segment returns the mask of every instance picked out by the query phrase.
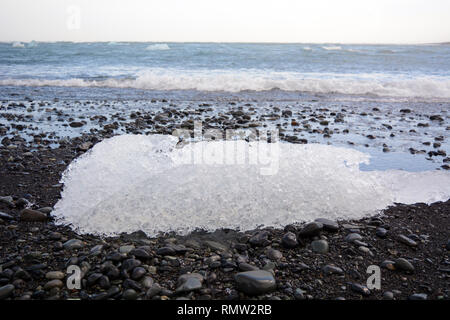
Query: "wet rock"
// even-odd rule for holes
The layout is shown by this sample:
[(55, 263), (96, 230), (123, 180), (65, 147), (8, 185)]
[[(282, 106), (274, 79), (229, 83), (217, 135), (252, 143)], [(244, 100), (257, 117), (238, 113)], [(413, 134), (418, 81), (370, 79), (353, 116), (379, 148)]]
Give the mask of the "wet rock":
[(150, 299), (159, 294), (162, 290), (162, 289), (158, 283), (154, 283), (147, 291), (146, 294), (146, 298)]
[(34, 210), (30, 209), (23, 209), (20, 213), (20, 219), (21, 221), (30, 222), (43, 222), (47, 220), (48, 219), (47, 215), (39, 211)]
[(89, 150), (93, 145), (93, 143), (91, 142), (86, 142), (82, 143), (82, 144), (78, 146), (78, 150), (81, 151), (85, 152)]
[(120, 247), (119, 248), (119, 252), (122, 253), (127, 254), (136, 247), (133, 245), (125, 245)]
[(110, 260), (115, 262), (119, 262), (127, 258), (127, 254), (118, 252), (113, 252), (106, 256), (107, 261), (108, 260)]
[(21, 208), (22, 208), (26, 207), (30, 205), (30, 203), (27, 199), (21, 198), (19, 198), (15, 203), (16, 207)]
[(125, 300), (135, 300), (139, 297), (138, 296), (137, 292), (133, 289), (128, 289), (123, 292), (122, 297)]
[[(28, 272), (19, 267), (16, 271), (14, 275), (14, 278), (28, 281), (32, 279), (32, 278)], [(20, 287), (14, 283), (12, 284), (14, 284), (16, 288)]]
[(376, 229), (376, 236), (380, 237), (381, 238), (386, 238), (388, 231), (384, 228), (380, 227)]
[(97, 256), (101, 254), (103, 250), (103, 245), (97, 245), (92, 248), (91, 247), (90, 254), (90, 255), (95, 256)]
[(342, 269), (333, 265), (327, 265), (322, 269), (324, 273), (329, 275), (332, 274), (342, 274), (344, 273)]
[(76, 249), (80, 249), (84, 247), (84, 242), (78, 239), (73, 239), (66, 241), (63, 245), (65, 249), (72, 250)]
[(352, 283), (351, 286), (351, 290), (357, 293), (361, 294), (365, 296), (369, 296), (371, 293), (370, 291), (367, 287), (360, 284), (354, 283)]
[(75, 128), (79, 128), (85, 125), (83, 124), (85, 123), (79, 122), (73, 121), (75, 122), (71, 122), (70, 125), (69, 123), (70, 127)]
[(134, 256), (139, 259), (147, 259), (151, 258), (151, 256), (148, 251), (141, 248), (139, 248), (131, 250), (128, 254)]
[(139, 282), (135, 281), (131, 279), (128, 278), (123, 281), (122, 285), (124, 289), (132, 289), (139, 292), (142, 291), (142, 287)]
[(429, 117), (431, 121), (444, 121), (444, 119), (439, 115), (432, 115)]
[(51, 280), (44, 285), (44, 290), (50, 290), (54, 288), (61, 288), (65, 285), (64, 284), (61, 280), (57, 279), (53, 280)]
[(103, 275), (98, 279), (97, 284), (98, 284), (100, 288), (105, 289), (109, 289), (111, 286), (110, 281), (108, 277)]
[(397, 238), (398, 241), (411, 247), (413, 247), (417, 246), (417, 242), (416, 242), (408, 237), (404, 235), (399, 235)]
[(298, 236), (301, 237), (311, 237), (319, 235), (323, 228), (323, 224), (318, 222), (312, 222), (307, 224), (299, 231)]
[(11, 295), (15, 288), (14, 285), (10, 284), (7, 284), (7, 285), (0, 287), (0, 300), (6, 299), (7, 298)]
[(394, 299), (394, 295), (393, 292), (389, 291), (387, 291), (383, 293), (383, 299), (388, 300), (392, 300)]
[(171, 255), (175, 255), (176, 253), (175, 249), (173, 247), (165, 246), (167, 247), (162, 247), (157, 250), (156, 253), (157, 254), (163, 256)]
[(244, 271), (250, 271), (259, 270), (259, 268), (253, 265), (248, 264), (248, 263), (243, 262), (239, 264), (239, 270)]
[(297, 300), (302, 300), (306, 299), (305, 294), (305, 293), (302, 289), (298, 288), (296, 288), (294, 292), (294, 298)]
[(51, 271), (46, 273), (45, 278), (51, 280), (61, 280), (65, 278), (65, 274), (63, 272), (59, 271)]
[(428, 297), (427, 294), (423, 293), (415, 293), (410, 296), (409, 295), (409, 300), (427, 300)]
[(149, 277), (150, 276), (146, 276), (141, 280), (141, 284), (145, 287), (144, 288), (148, 289), (152, 287), (154, 283), (154, 282), (153, 278)]
[(204, 243), (206, 246), (213, 250), (218, 251), (228, 251), (228, 247), (225, 245), (221, 243), (215, 241), (209, 240), (205, 240)]
[(0, 212), (0, 219), (6, 220), (10, 220), (14, 219), (13, 216), (10, 215), (6, 213)]
[(137, 267), (132, 270), (131, 278), (134, 280), (138, 280), (142, 278), (146, 273), (148, 271), (142, 267)]
[(266, 231), (261, 231), (263, 232), (258, 232), (257, 234), (253, 236), (249, 239), (249, 243), (254, 246), (258, 246), (262, 247), (266, 246), (271, 243), (270, 242), (268, 239), (269, 233)]
[(344, 239), (345, 241), (350, 242), (354, 242), (356, 240), (362, 240), (362, 236), (360, 234), (356, 233), (351, 233), (347, 235)]
[(93, 286), (103, 275), (100, 273), (91, 273), (87, 278), (87, 285), (89, 286)]
[(403, 258), (399, 258), (395, 260), (395, 264), (394, 265), (396, 269), (398, 269), (406, 271), (413, 272), (415, 268), (414, 267), (409, 261)]
[(380, 265), (380, 267), (385, 268), (389, 270), (395, 270), (395, 261), (387, 260), (383, 261)]
[(276, 282), (271, 272), (261, 270), (255, 271), (250, 271), (238, 273), (235, 276), (235, 280), (237, 289), (249, 295), (259, 295), (274, 290), (276, 287)]
[(51, 240), (60, 240), (62, 237), (61, 233), (57, 232), (51, 232), (48, 237)]
[(281, 259), (283, 256), (283, 254), (278, 250), (272, 248), (268, 248), (270, 249), (267, 249), (266, 254), (269, 259), (277, 261)]
[(51, 207), (44, 207), (40, 208), (37, 210), (45, 214), (49, 215), (53, 210), (53, 208)]
[(141, 265), (141, 262), (139, 260), (135, 259), (128, 259), (124, 261), (122, 265), (122, 269), (126, 271), (129, 271)]
[(10, 196), (0, 196), (0, 203), (6, 204), (8, 207), (13, 208), (15, 207), (15, 205), (13, 201), (13, 198)]
[(369, 254), (373, 255), (372, 254), (369, 248), (365, 246), (360, 246), (359, 245), (358, 250), (363, 253)]
[(187, 274), (181, 275), (178, 279), (178, 286), (176, 290), (177, 293), (185, 292), (189, 292), (201, 289), (202, 287), (202, 283), (204, 279), (203, 276), (197, 273), (193, 273), (191, 274)]
[(327, 253), (329, 250), (329, 246), (327, 241), (325, 240), (316, 240), (311, 243), (311, 247), (314, 252), (319, 253)]
[(298, 246), (298, 243), (296, 235), (292, 232), (288, 232), (282, 237), (281, 241), (283, 246), (287, 248), (294, 248)]
[(323, 218), (319, 218), (314, 221), (320, 223), (323, 225), (323, 229), (327, 231), (334, 232), (339, 230), (339, 224), (335, 221), (329, 219)]

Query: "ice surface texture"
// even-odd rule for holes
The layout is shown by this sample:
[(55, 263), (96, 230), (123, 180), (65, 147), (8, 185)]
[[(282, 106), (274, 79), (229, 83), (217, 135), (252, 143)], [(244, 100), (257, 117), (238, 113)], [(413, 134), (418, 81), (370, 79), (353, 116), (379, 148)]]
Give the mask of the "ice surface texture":
[[(179, 233), (186, 233), (199, 228), (211, 231), (220, 228), (232, 228), (247, 230), (262, 226), (283, 226), (291, 223), (311, 220), (320, 217), (326, 217), (331, 219), (358, 218), (375, 213), (395, 202), (409, 203), (447, 200), (450, 196), (450, 173), (435, 171), (414, 173), (399, 171), (359, 171), (359, 164), (369, 161), (369, 156), (356, 150), (316, 144), (306, 145), (279, 143), (269, 145), (263, 142), (227, 141), (191, 143), (181, 148), (176, 147), (179, 138), (159, 135), (123, 135), (102, 141), (90, 151), (72, 162), (64, 174), (62, 180), (64, 187), (61, 200), (56, 204), (54, 214), (59, 224), (69, 224), (81, 233), (109, 235), (142, 230), (150, 236), (163, 232), (175, 231)], [(249, 158), (240, 158), (243, 154)]]

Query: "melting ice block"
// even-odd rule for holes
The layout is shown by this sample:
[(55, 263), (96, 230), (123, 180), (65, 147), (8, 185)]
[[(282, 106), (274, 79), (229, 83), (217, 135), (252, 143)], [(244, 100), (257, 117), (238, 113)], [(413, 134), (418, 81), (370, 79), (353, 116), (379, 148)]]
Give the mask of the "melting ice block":
[(355, 219), (375, 213), (395, 202), (411, 203), (447, 200), (450, 196), (450, 173), (436, 171), (414, 173), (401, 171), (359, 171), (359, 164), (369, 162), (369, 156), (356, 150), (316, 144), (304, 145), (283, 143), (269, 144), (263, 142), (223, 141), (191, 143), (182, 147), (177, 146), (178, 138), (159, 135), (122, 135), (105, 140), (98, 144), (90, 151), (72, 162), (63, 175), (64, 188), (61, 200), (56, 204), (54, 213), (59, 224), (69, 224), (82, 233), (109, 235), (142, 230), (151, 236), (164, 232), (187, 233), (199, 228), (211, 231), (220, 228), (252, 229), (261, 226), (282, 226), (295, 222), (307, 221), (320, 217), (335, 219)]

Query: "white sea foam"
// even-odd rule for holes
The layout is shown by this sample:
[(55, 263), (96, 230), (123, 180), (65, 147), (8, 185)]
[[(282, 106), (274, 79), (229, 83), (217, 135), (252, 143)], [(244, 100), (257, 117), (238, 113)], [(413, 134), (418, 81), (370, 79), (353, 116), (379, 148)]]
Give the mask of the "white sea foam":
[(19, 42), (13, 42), (12, 45), (12, 47), (17, 48), (24, 48), (25, 46), (23, 43)]
[[(152, 236), (160, 232), (174, 231), (184, 233), (200, 228), (211, 230), (226, 228), (252, 229), (262, 225), (279, 227), (294, 222), (307, 221), (320, 217), (327, 217), (332, 219), (357, 218), (372, 214), (395, 202), (413, 203), (446, 200), (450, 197), (450, 174), (440, 171), (413, 173), (400, 171), (366, 172), (359, 170), (359, 164), (369, 162), (369, 155), (354, 150), (323, 145), (298, 145), (279, 143), (279, 169), (275, 175), (261, 175), (258, 165), (244, 164), (218, 165), (220, 161), (204, 162), (197, 164), (182, 164), (179, 160), (210, 147), (224, 142), (203, 142), (192, 144), (190, 148), (175, 148), (178, 139), (171, 136), (122, 135), (103, 141), (72, 163), (63, 175), (64, 188), (61, 200), (56, 204), (54, 214), (59, 224), (70, 224), (80, 232), (110, 235), (141, 230)], [(254, 143), (226, 141), (222, 146), (254, 148)], [(210, 161), (218, 154), (208, 153)]]
[(323, 46), (322, 48), (329, 51), (337, 51), (342, 50), (342, 47), (340, 46)]
[(148, 46), (147, 46), (146, 50), (170, 50), (170, 47), (166, 44), (152, 44)]
[(395, 97), (450, 98), (450, 81), (449, 77), (427, 76), (418, 76), (414, 78), (379, 74), (309, 74), (289, 72), (275, 72), (247, 69), (249, 70), (207, 70), (149, 69), (138, 73), (137, 79), (121, 79), (111, 78), (100, 81), (94, 81), (75, 78), (62, 80), (42, 79), (0, 79), (0, 85), (33, 86), (100, 87), (131, 88), (154, 90), (189, 90), (239, 92), (245, 90), (262, 91), (276, 89), (288, 91), (295, 91), (317, 93), (334, 93), (356, 95), (369, 95)]

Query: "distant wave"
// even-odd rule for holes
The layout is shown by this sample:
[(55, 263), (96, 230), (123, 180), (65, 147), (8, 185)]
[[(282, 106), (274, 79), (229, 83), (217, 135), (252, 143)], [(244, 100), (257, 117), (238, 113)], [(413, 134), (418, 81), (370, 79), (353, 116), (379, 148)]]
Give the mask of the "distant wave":
[(394, 50), (386, 49), (382, 49), (384, 50), (379, 50), (378, 53), (387, 54), (392, 54), (396, 52)]
[(166, 44), (152, 44), (148, 46), (147, 46), (146, 50), (170, 50), (170, 47)]
[(11, 47), (16, 48), (33, 48), (37, 46), (37, 42), (33, 41), (27, 42), (21, 42), (17, 41), (12, 43)]
[(361, 53), (362, 51), (358, 49), (348, 48), (344, 48), (340, 46), (324, 46), (321, 48), (327, 51), (342, 51), (356, 53)]
[(399, 97), (450, 98), (450, 79), (445, 77), (419, 77), (410, 79), (396, 78), (378, 75), (334, 75), (307, 74), (280, 72), (266, 72), (259, 70), (245, 70), (235, 71), (213, 70), (204, 71), (196, 70), (173, 70), (156, 69), (143, 72), (133, 79), (124, 79), (110, 78), (103, 80), (88, 80), (76, 78), (63, 80), (39, 79), (6, 79), (0, 80), (0, 85), (7, 86), (55, 86), (78, 87), (98, 87), (131, 88), (153, 90), (188, 90), (238, 92), (247, 90), (256, 91), (263, 91), (277, 89), (288, 91), (293, 91), (317, 93), (333, 93), (355, 95), (371, 95), (389, 97)]
[(25, 46), (23, 43), (19, 42), (14, 42), (13, 44), (12, 42), (12, 47), (15, 48), (24, 48)]
[(129, 43), (121, 42), (110, 41), (109, 43), (108, 41), (108, 45), (115, 46), (120, 46), (129, 45)]
[(342, 50), (342, 47), (340, 46), (323, 46), (322, 48), (325, 50), (331, 51), (335, 51)]

